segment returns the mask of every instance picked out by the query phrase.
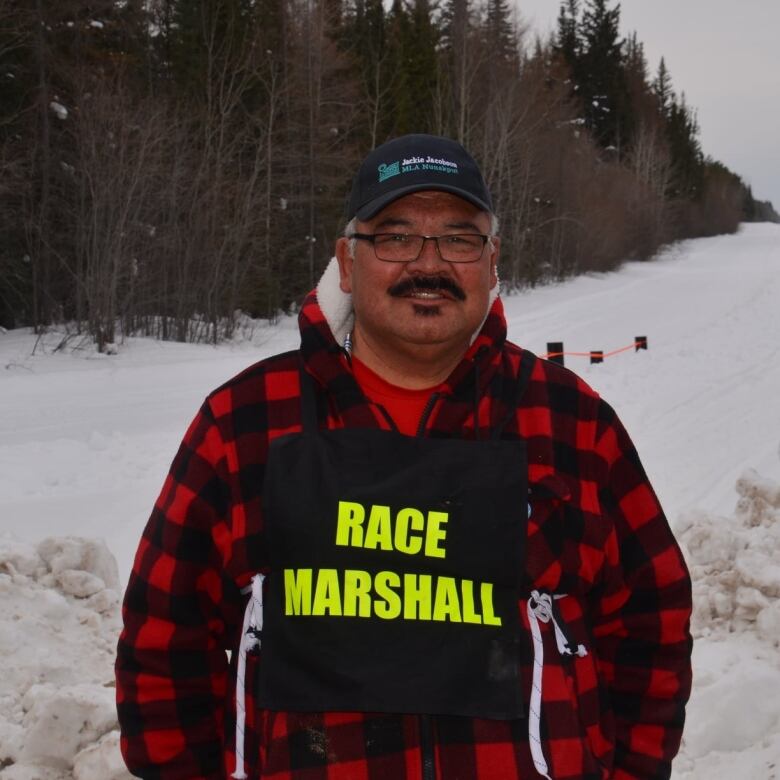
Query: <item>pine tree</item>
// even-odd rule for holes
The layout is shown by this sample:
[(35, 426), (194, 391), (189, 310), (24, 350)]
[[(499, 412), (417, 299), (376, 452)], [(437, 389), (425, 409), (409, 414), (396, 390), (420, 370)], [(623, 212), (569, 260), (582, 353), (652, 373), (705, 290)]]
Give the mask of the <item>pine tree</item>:
[(637, 33), (633, 32), (626, 38), (624, 46), (625, 52), (625, 70), (640, 82), (647, 83), (647, 61), (644, 52), (644, 45), (638, 40)]
[(663, 117), (668, 117), (669, 112), (674, 96), (670, 74), (665, 63), (663, 56), (660, 61), (656, 77), (652, 85), (652, 90), (658, 102), (658, 107), (659, 111)]
[(499, 68), (503, 64), (515, 69), (518, 59), (518, 41), (508, 0), (487, 0), (486, 13), (484, 32), (488, 52), (494, 68)]
[(698, 198), (702, 192), (703, 166), (704, 162), (701, 147), (698, 138), (699, 128), (695, 112), (687, 106), (684, 92), (678, 102), (674, 97), (670, 104), (666, 129), (673, 170), (673, 190), (672, 194), (676, 197), (691, 200)]
[(439, 46), (440, 34), (432, 19), (432, 8), (430, 0), (413, 0), (410, 12), (409, 45), (405, 62), (408, 73), (408, 87), (411, 91), (410, 100), (412, 115), (415, 119), (408, 129), (415, 132), (432, 132), (434, 128), (434, 114), (433, 107), (438, 84), (437, 50)]
[(411, 131), (415, 126), (416, 117), (414, 116), (410, 91), (410, 75), (407, 67), (411, 44), (411, 21), (408, 9), (403, 0), (394, 0), (387, 17), (387, 54), (389, 79), (387, 99), (383, 103), (383, 133), (384, 137), (403, 134)]
[(577, 72), (582, 51), (582, 42), (579, 35), (578, 23), (579, 7), (579, 0), (565, 0), (561, 3), (557, 23), (558, 27), (556, 38), (555, 50), (561, 55), (575, 77)]
[(477, 74), (477, 54), (479, 45), (475, 35), (475, 27), (471, 0), (445, 0), (440, 21), (440, 59), (444, 82), (443, 86), (449, 99), (449, 116), (444, 118), (444, 125), (449, 133), (463, 143), (467, 145), (472, 103), (473, 84)]
[(626, 81), (623, 42), (619, 36), (620, 5), (612, 9), (607, 7), (607, 0), (587, 0), (580, 26), (580, 34), (583, 44), (578, 84), (583, 102), (586, 119), (595, 137), (602, 147), (613, 149), (620, 155), (622, 147), (629, 143), (633, 129), (633, 120)]
[(29, 194), (32, 175), (30, 154), (27, 150), (34, 146), (33, 125), (29, 118), (36, 101), (36, 72), (32, 42), (36, 32), (36, 18), (33, 11), (18, 4), (0, 4), (0, 128), (0, 326), (10, 328), (19, 323), (33, 323), (33, 268), (23, 220), (24, 210), (22, 204)]
[[(385, 15), (384, 6), (381, 0), (354, 0), (342, 27), (343, 33), (339, 41), (342, 49), (351, 52), (363, 70), (373, 72), (385, 53)], [(370, 86), (373, 80), (369, 79), (365, 83)]]
[(389, 99), (385, 113), (387, 135), (432, 131), (434, 127), (433, 101), (437, 86), (437, 49), (439, 41), (439, 32), (432, 22), (432, 10), (429, 0), (414, 0), (410, 7), (401, 0), (394, 0), (387, 22), (388, 69), (392, 79), (389, 86)]
[(519, 44), (512, 16), (512, 11), (507, 0), (487, 0), (479, 26), (480, 50), (477, 81), (481, 114), (481, 120), (491, 124), (488, 106), (499, 106), (500, 95), (507, 93), (510, 84), (517, 82), (520, 70)]
[(355, 79), (361, 84), (363, 100), (362, 112), (365, 118), (365, 125), (361, 133), (364, 137), (363, 145), (369, 148), (375, 147), (386, 131), (388, 120), (386, 115), (388, 95), (391, 78), (387, 40), (387, 20), (382, 0), (354, 0), (347, 9), (339, 38), (339, 46), (350, 58)]
[(625, 54), (625, 79), (629, 100), (630, 114), (632, 118), (633, 133), (629, 143), (632, 147), (637, 133), (650, 130), (655, 134), (663, 119), (659, 116), (658, 103), (648, 78), (648, 67), (643, 44), (638, 40), (637, 33), (633, 32), (627, 38), (624, 46)]
[(440, 37), (442, 50), (453, 53), (463, 39), (463, 32), (471, 26), (471, 0), (444, 0), (439, 21)]
[(249, 56), (248, 50), (252, 43), (263, 45), (272, 52), (279, 44), (279, 38), (273, 34), (277, 32), (282, 11), (280, 0), (267, 0), (259, 4), (246, 0), (168, 0), (170, 67), (179, 92), (208, 101), (210, 89), (219, 89), (219, 84), (232, 81), (237, 68), (243, 67)]
[(752, 192), (752, 187), (749, 185), (745, 187), (742, 210), (743, 221), (750, 222), (756, 221), (757, 211), (757, 205)]

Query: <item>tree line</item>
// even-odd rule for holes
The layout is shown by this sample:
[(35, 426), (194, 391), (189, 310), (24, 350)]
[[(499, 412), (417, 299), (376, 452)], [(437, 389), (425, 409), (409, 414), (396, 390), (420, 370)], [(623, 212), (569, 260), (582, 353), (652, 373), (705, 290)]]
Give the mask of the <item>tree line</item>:
[(354, 169), (367, 150), (397, 134), (426, 131), (459, 139), (482, 164), (501, 222), (503, 283), (510, 288), (536, 284), (589, 270), (608, 270), (628, 258), (649, 259), (661, 245), (681, 238), (735, 231), (741, 219), (777, 219), (771, 204), (756, 201), (740, 177), (702, 152), (695, 111), (675, 89), (663, 59), (651, 75), (638, 35), (620, 36), (619, 9), (605, 0), (564, 0), (552, 40), (533, 39), (504, 0), (372, 0), (0, 0), (0, 325), (42, 328), (65, 322), (94, 338), (102, 351), (122, 335), (144, 334), (166, 339), (215, 341), (232, 336), (241, 312), (268, 319), (295, 308), (329, 259), (333, 240), (344, 227), (343, 209)]

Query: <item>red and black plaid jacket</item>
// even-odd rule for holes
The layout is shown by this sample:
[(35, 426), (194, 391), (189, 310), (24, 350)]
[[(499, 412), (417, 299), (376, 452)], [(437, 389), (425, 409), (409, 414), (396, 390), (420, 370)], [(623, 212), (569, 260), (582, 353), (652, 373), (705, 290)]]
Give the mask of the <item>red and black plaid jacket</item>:
[[(557, 652), (551, 624), (541, 624), (544, 656), (541, 740), (551, 779), (666, 778), (679, 746), (691, 680), (690, 581), (683, 559), (631, 442), (612, 409), (572, 372), (537, 358), (528, 389), (505, 434), (527, 440), (531, 513), (527, 542), (527, 577), (532, 588), (568, 595), (557, 603), (573, 640), (589, 649), (585, 657), (563, 657)], [(141, 540), (124, 603), (124, 628), (118, 646), (117, 693), (123, 755), (133, 775), (164, 780), (228, 777), (233, 770), (235, 660), (246, 597), (239, 593), (259, 567), (264, 468), (270, 440), (300, 429), (298, 351), (260, 361), (210, 395), (187, 431)], [(248, 655), (246, 757), (249, 778), (320, 780), (403, 780), (423, 777), (422, 722), (419, 716), (332, 712), (318, 714), (263, 711), (252, 702), (253, 679), (262, 656)], [(502, 304), (497, 299), (475, 343), (447, 382), (448, 394), (427, 424), (427, 436), (471, 438), (477, 426), (485, 434), (503, 418), (513, 401), (521, 349), (507, 341)], [(446, 780), (539, 778), (529, 750), (528, 722), (436, 717), (428, 720), (436, 777)], [(321, 425), (329, 427), (388, 427), (384, 414), (364, 398), (313, 294), (309, 295), (300, 315), (302, 358), (321, 388)], [(525, 701), (530, 699), (533, 652), (529, 631), (521, 676)], [(519, 610), (527, 629), (526, 609)]]

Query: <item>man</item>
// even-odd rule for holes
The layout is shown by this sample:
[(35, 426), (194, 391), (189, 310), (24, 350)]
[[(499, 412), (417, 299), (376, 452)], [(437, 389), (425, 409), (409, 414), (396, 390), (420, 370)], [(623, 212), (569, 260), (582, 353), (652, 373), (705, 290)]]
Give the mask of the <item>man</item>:
[(133, 774), (149, 778), (317, 778), (369, 780), (503, 778), (666, 778), (679, 745), (690, 684), (690, 581), (681, 555), (629, 438), (610, 407), (572, 373), (508, 342), (497, 280), (498, 240), (490, 197), (476, 163), (457, 142), (415, 134), (391, 141), (368, 154), (353, 182), (346, 234), (336, 243), (336, 257), (300, 310), (301, 349), (259, 362), (211, 394), (189, 428), (142, 539), (124, 603), (124, 627), (118, 650), (117, 691), (124, 757)]

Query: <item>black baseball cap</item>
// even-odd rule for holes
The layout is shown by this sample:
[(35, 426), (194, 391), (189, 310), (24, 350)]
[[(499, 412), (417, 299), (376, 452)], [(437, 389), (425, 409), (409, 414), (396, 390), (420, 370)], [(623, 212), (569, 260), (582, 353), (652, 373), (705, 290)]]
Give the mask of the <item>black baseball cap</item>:
[(482, 210), (493, 213), (492, 201), (478, 165), (461, 144), (449, 138), (423, 134), (410, 134), (389, 141), (370, 152), (361, 165), (355, 177), (347, 207), (347, 220), (356, 216), (361, 220), (370, 219), (382, 209), (398, 198), (417, 191), (434, 190), (449, 192), (459, 196)]

